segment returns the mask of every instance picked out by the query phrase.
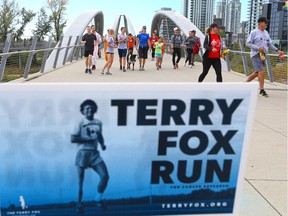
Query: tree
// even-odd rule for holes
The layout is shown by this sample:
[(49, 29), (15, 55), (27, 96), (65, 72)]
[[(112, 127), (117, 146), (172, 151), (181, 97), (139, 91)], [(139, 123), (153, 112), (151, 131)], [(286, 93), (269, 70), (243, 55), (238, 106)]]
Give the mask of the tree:
[(33, 34), (38, 37), (38, 40), (43, 40), (45, 35), (47, 35), (52, 29), (51, 25), (50, 24), (51, 21), (44, 8), (43, 6), (40, 10), (37, 21), (36, 25), (35, 23), (36, 28), (37, 29), (33, 30)]
[(227, 37), (225, 31), (223, 29), (219, 29), (219, 34), (221, 38), (226, 38)]
[(64, 19), (65, 12), (67, 9), (66, 7), (68, 3), (68, 0), (47, 0), (47, 6), (51, 11), (51, 13), (50, 18), (53, 25), (53, 32), (52, 34), (55, 40), (58, 41), (59, 41), (61, 35), (62, 35), (64, 27), (66, 26), (67, 20)]
[(16, 23), (16, 19), (19, 14), (19, 10), (18, 5), (15, 0), (3, 0), (2, 4), (0, 7), (0, 40), (5, 42), (7, 34), (12, 33), (15, 31), (16, 27), (15, 28)]
[(20, 26), (15, 33), (15, 39), (18, 41), (21, 37), (22, 36), (23, 36), (25, 30), (25, 26), (26, 27), (28, 23), (32, 21), (36, 14), (37, 13), (35, 13), (31, 10), (27, 10), (24, 8), (23, 7), (20, 13), (20, 15), (21, 15), (19, 20), (18, 23), (20, 23)]

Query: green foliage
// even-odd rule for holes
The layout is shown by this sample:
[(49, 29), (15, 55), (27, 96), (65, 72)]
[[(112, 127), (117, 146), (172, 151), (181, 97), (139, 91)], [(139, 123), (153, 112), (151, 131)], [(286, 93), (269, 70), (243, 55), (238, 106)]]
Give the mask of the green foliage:
[(6, 39), (7, 34), (14, 33), (16, 28), (16, 19), (19, 15), (20, 14), (19, 10), (18, 5), (15, 0), (3, 0), (2, 4), (0, 6), (0, 41), (5, 41)]
[(25, 30), (25, 26), (26, 27), (28, 23), (32, 21), (36, 14), (35, 12), (34, 14), (34, 12), (30, 10), (27, 10), (24, 8), (23, 7), (20, 13), (21, 16), (18, 22), (19, 24), (20, 22), (20, 26), (17, 30), (15, 34), (15, 38), (18, 42), (19, 41)]
[(66, 26), (67, 22), (68, 21), (64, 19), (65, 13), (65, 12), (67, 9), (68, 0), (47, 0), (47, 7), (50, 9), (51, 13), (50, 17), (53, 27), (53, 32), (52, 34), (55, 40), (55, 41), (59, 41), (61, 35), (62, 35), (64, 27)]
[(44, 8), (43, 6), (38, 13), (37, 23), (35, 24), (36, 28), (33, 32), (34, 35), (37, 36), (38, 40), (44, 40), (44, 36), (48, 34), (52, 29), (51, 25), (50, 24), (51, 21)]
[(220, 28), (218, 34), (219, 34), (221, 38), (226, 38), (227, 37), (225, 31), (221, 29)]

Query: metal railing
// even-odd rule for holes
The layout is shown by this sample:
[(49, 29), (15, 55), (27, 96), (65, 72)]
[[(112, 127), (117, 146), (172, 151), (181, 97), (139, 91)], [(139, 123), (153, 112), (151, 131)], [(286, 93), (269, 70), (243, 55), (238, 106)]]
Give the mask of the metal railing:
[[(64, 37), (62, 36), (56, 47), (52, 40), (52, 37), (49, 37), (45, 48), (41, 48), (41, 46), (36, 47), (38, 41), (36, 37), (32, 37), (32, 39), (29, 50), (11, 51), (11, 46), (13, 38), (11, 34), (8, 34), (2, 52), (0, 55), (1, 60), (0, 63), (0, 81), (5, 82), (22, 77), (26, 79), (30, 74), (39, 72), (44, 74), (48, 57), (53, 57), (52, 62), (57, 63), (59, 56), (59, 51), (65, 51), (65, 55), (61, 64), (63, 66), (68, 62), (73, 62), (75, 59), (76, 61), (80, 58), (83, 58), (83, 53), (84, 51), (83, 46), (80, 42), (80, 37), (77, 37), (74, 45), (67, 44), (67, 46), (61, 46), (61, 42), (63, 41)], [(50, 54), (54, 51), (56, 51), (56, 55), (52, 56)], [(72, 36), (67, 39), (71, 41)], [(70, 56), (68, 56), (68, 51), (70, 51)], [(53, 69), (57, 68), (53, 66)], [(53, 45), (54, 47), (50, 47)]]
[[(84, 53), (83, 45), (80, 44), (80, 36), (72, 38), (74, 39), (73, 45), (70, 45), (72, 36), (65, 38), (61, 37), (57, 45), (53, 44), (52, 37), (49, 38), (45, 43), (45, 48), (38, 46), (37, 48), (37, 37), (33, 37), (30, 43), (30, 48), (27, 50), (13, 51), (11, 52), (12, 35), (7, 35), (6, 41), (3, 47), (3, 51), (0, 55), (1, 60), (0, 65), (0, 81), (5, 82), (22, 77), (28, 78), (29, 74), (40, 72), (40, 73), (44, 73), (47, 69), (52, 70), (64, 65), (68, 62), (76, 61), (83, 58), (83, 51)], [(245, 74), (247, 77), (253, 70), (249, 52), (245, 52), (241, 42), (240, 44), (240, 50), (231, 50), (225, 58), (228, 70)], [(281, 62), (277, 54), (268, 54), (265, 63), (266, 63), (267, 75), (264, 77), (272, 82), (274, 81), (287, 84), (287, 55), (285, 55), (285, 60)], [(201, 57), (203, 53), (201, 48), (198, 56), (196, 57), (196, 61), (202, 61)], [(167, 53), (171, 53), (171, 47), (168, 42), (165, 51)], [(182, 45), (182, 56), (186, 56), (186, 47)], [(48, 56), (50, 64), (48, 68), (46, 65)], [(67, 43), (62, 43), (64, 41)]]
[[(284, 54), (284, 60), (280, 60), (279, 55), (270, 53), (266, 55), (265, 66), (265, 70), (267, 73), (264, 77), (271, 82), (277, 82), (288, 85), (288, 56)], [(226, 61), (228, 71), (232, 71), (244, 74), (248, 76), (253, 72), (253, 68), (250, 56), (250, 52), (245, 51), (244, 48), (243, 43), (240, 42), (239, 47), (240, 50), (230, 50), (228, 54), (225, 57), (225, 63)], [(200, 47), (199, 55), (195, 58), (197, 62), (198, 61), (202, 61), (203, 47)], [(171, 46), (168, 42), (165, 51), (165, 53), (171, 54)], [(186, 46), (181, 47), (182, 56), (186, 56)]]

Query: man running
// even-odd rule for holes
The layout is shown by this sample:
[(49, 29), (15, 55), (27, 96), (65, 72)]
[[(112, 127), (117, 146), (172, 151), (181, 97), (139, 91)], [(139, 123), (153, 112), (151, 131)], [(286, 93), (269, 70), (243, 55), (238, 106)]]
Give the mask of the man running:
[[(181, 58), (181, 47), (183, 40), (183, 39), (180, 33), (180, 29), (177, 27), (174, 28), (174, 33), (171, 38), (171, 42), (172, 56), (172, 62), (175, 70), (176, 69), (180, 66), (178, 64)], [(176, 54), (177, 55), (177, 59), (175, 62)]]
[(139, 71), (145, 71), (144, 67), (145, 65), (146, 60), (148, 55), (148, 48), (149, 50), (151, 46), (150, 44), (149, 37), (150, 39), (149, 34), (146, 33), (146, 26), (144, 26), (142, 27), (142, 31), (141, 33), (137, 35), (137, 42), (136, 46), (138, 50), (139, 54), (139, 62), (140, 66), (139, 67)]
[(78, 151), (76, 157), (75, 164), (77, 168), (78, 179), (79, 187), (78, 195), (77, 212), (82, 214), (84, 211), (82, 203), (83, 191), (83, 184), (84, 180), (85, 172), (88, 168), (91, 168), (99, 175), (100, 179), (98, 185), (98, 190), (94, 201), (98, 206), (102, 208), (106, 208), (105, 203), (103, 203), (102, 197), (108, 183), (109, 177), (108, 171), (105, 163), (100, 155), (98, 148), (99, 144), (104, 152), (106, 147), (102, 133), (102, 122), (98, 119), (94, 118), (94, 116), (97, 112), (98, 108), (97, 104), (92, 100), (89, 99), (82, 102), (80, 106), (80, 111), (84, 118), (76, 125), (75, 130), (71, 136), (71, 143), (78, 145)]
[(123, 70), (123, 72), (126, 72), (126, 63), (127, 47), (127, 40), (126, 29), (125, 27), (121, 27), (121, 32), (118, 36), (118, 51), (120, 67), (120, 70)]
[[(258, 77), (259, 84), (260, 90), (259, 95), (264, 97), (268, 97), (268, 95), (264, 89), (264, 68), (265, 56), (267, 55), (268, 49), (274, 50), (275, 51), (279, 53), (279, 55), (283, 54), (283, 52), (282, 51), (277, 49), (273, 44), (268, 32), (265, 30), (267, 27), (269, 20), (265, 17), (259, 17), (258, 22), (258, 28), (253, 30), (248, 37), (246, 43), (247, 46), (251, 48), (250, 56), (252, 61), (253, 69), (253, 73), (247, 78), (246, 82), (249, 82), (253, 80), (257, 77)], [(261, 60), (261, 56), (262, 54), (262, 58)]]
[(91, 65), (92, 67), (92, 58), (94, 50), (94, 46), (98, 45), (97, 44), (97, 39), (95, 35), (96, 34), (93, 34), (90, 26), (87, 26), (87, 32), (82, 38), (81, 44), (85, 44), (85, 49), (84, 56), (86, 59), (85, 63), (86, 67), (85, 73), (89, 73), (92, 74)]

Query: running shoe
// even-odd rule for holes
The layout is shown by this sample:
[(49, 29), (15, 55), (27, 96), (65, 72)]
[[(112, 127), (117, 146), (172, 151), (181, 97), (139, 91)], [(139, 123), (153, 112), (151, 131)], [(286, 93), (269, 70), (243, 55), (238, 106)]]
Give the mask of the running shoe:
[(262, 89), (261, 91), (260, 89), (259, 95), (264, 97), (268, 97), (268, 95), (264, 89)]

